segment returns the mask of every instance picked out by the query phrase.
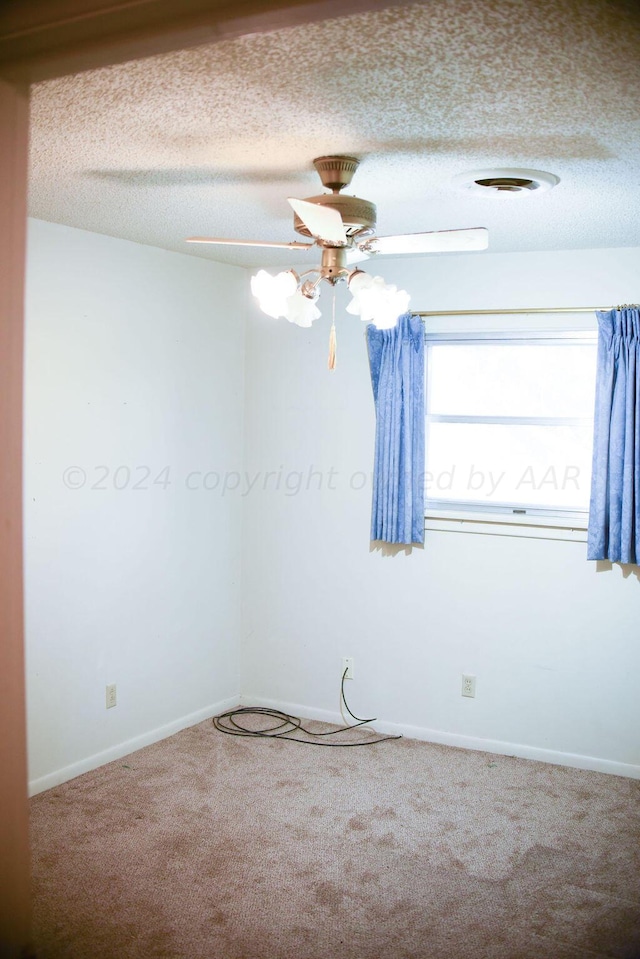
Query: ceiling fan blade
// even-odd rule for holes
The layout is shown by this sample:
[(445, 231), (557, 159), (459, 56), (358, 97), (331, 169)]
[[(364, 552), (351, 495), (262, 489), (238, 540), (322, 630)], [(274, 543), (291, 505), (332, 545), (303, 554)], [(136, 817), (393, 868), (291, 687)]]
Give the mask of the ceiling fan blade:
[(457, 252), (483, 250), (488, 247), (488, 230), (484, 228), (463, 229), (381, 237), (374, 237), (359, 244), (359, 248), (365, 252), (383, 255), (413, 255), (441, 252)]
[(307, 227), (312, 235), (326, 241), (343, 244), (347, 244), (347, 236), (342, 219), (338, 211), (327, 206), (293, 198), (287, 198), (294, 211)]
[(219, 238), (207, 237), (190, 237), (185, 239), (185, 242), (194, 243), (239, 246), (264, 247), (287, 249), (311, 249), (316, 243), (304, 243), (295, 241), (289, 242), (280, 242), (243, 240)]

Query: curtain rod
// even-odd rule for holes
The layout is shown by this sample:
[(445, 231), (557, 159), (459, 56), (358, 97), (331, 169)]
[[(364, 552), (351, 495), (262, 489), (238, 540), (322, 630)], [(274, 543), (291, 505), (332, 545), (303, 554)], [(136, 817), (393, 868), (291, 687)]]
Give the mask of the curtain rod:
[(572, 313), (593, 313), (597, 311), (605, 311), (611, 309), (610, 307), (582, 307), (578, 308), (562, 307), (555, 308), (531, 308), (527, 309), (519, 308), (510, 310), (502, 309), (486, 310), (488, 309), (453, 311), (411, 311), (416, 315), (423, 317), (462, 316), (489, 315), (539, 314)]

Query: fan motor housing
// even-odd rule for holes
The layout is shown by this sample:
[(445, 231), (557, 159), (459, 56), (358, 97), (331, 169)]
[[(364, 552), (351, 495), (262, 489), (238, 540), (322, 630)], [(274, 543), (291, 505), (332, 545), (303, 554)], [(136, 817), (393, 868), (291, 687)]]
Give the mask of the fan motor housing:
[[(376, 205), (361, 198), (339, 194), (323, 194), (318, 196), (307, 198), (307, 202), (330, 207), (336, 210), (340, 213), (347, 235), (351, 237), (357, 234), (365, 235), (374, 231), (376, 224)], [(311, 237), (312, 235), (307, 227), (294, 212), (294, 231), (306, 237)]]

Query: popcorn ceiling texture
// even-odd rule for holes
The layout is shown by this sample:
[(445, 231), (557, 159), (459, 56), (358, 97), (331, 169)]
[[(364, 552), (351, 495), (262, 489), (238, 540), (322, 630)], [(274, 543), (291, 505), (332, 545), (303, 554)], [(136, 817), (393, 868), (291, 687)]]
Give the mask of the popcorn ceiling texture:
[[(640, 245), (640, 4), (611, 0), (437, 0), (227, 41), (38, 84), (33, 88), (30, 214), (39, 218), (166, 248), (246, 265), (291, 263), (292, 252), (189, 247), (182, 238), (194, 234), (268, 240), (296, 240), (286, 196), (310, 196), (323, 191), (310, 161), (324, 153), (350, 153), (364, 160), (349, 191), (377, 203), (379, 235), (487, 225), (491, 251), (518, 251)], [(561, 183), (547, 194), (518, 197), (472, 197), (450, 183), (457, 173), (498, 166), (539, 168), (559, 175)]]

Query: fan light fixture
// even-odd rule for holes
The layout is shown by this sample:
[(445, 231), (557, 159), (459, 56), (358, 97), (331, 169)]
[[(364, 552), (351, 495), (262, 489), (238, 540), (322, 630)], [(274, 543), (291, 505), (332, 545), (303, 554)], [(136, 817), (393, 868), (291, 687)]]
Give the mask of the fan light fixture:
[(385, 329), (395, 326), (398, 317), (407, 311), (410, 297), (407, 292), (387, 283), (379, 276), (373, 277), (358, 268), (351, 270), (336, 265), (335, 261), (344, 258), (343, 251), (335, 248), (325, 251), (328, 255), (322, 258), (332, 260), (331, 267), (323, 266), (298, 274), (293, 270), (286, 270), (274, 276), (262, 269), (251, 278), (251, 289), (264, 313), (276, 319), (283, 318), (299, 326), (308, 328), (322, 314), (316, 305), (321, 280), (326, 279), (333, 285), (345, 278), (353, 298), (346, 309), (348, 313), (359, 316), (363, 322), (372, 322), (376, 327)]

